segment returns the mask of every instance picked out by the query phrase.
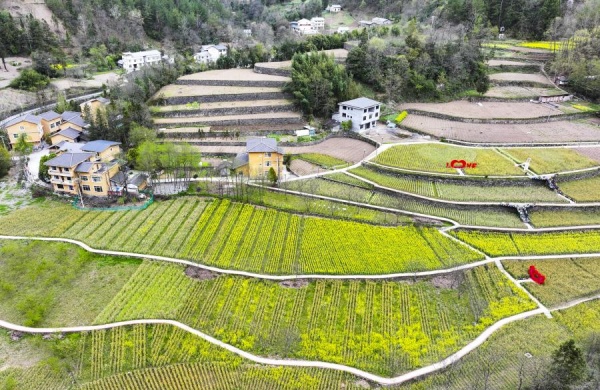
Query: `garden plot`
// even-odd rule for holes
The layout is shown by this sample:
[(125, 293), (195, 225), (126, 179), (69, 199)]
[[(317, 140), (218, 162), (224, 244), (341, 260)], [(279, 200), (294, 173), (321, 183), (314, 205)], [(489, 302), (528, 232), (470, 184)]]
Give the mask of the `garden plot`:
[(492, 82), (527, 82), (539, 84), (545, 84), (552, 85), (552, 83), (544, 76), (540, 74), (534, 73), (536, 74), (522, 73), (505, 72), (503, 73), (494, 73), (489, 76)]
[(265, 62), (255, 64), (256, 67), (266, 68), (277, 69), (289, 69), (291, 70), (292, 65), (292, 61), (291, 60), (289, 61)]
[(323, 169), (318, 166), (306, 161), (299, 159), (295, 159), (291, 161), (289, 169), (293, 173), (298, 176), (304, 176), (321, 172)]
[(503, 261), (504, 268), (517, 279), (529, 279), (528, 270), (530, 265), (534, 265), (547, 278), (543, 286), (535, 283), (526, 283), (522, 285), (544, 304), (548, 306), (553, 306), (580, 298), (597, 294), (600, 289), (600, 258), (572, 258), (568, 259), (555, 259), (533, 260), (528, 261), (520, 260)]
[(166, 98), (184, 96), (213, 96), (218, 95), (241, 94), (270, 93), (281, 93), (281, 88), (273, 87), (253, 87), (231, 86), (218, 86), (180, 85), (172, 84), (162, 88), (154, 95), (154, 99), (162, 97)]
[(557, 121), (544, 123), (526, 124), (477, 124), (438, 119), (424, 116), (411, 114), (402, 122), (401, 126), (410, 129), (442, 138), (452, 139), (471, 142), (490, 143), (547, 143), (593, 141), (600, 141), (600, 127), (594, 125), (588, 120), (566, 121)]
[(287, 77), (281, 76), (261, 74), (255, 72), (251, 69), (226, 69), (224, 70), (215, 70), (191, 74), (180, 77), (178, 80), (200, 80), (223, 81), (270, 81), (289, 82), (291, 79)]
[(463, 169), (466, 175), (522, 176), (524, 172), (508, 159), (491, 148), (472, 148), (434, 143), (393, 146), (378, 155), (372, 162), (392, 167), (423, 172), (452, 174), (459, 175), (457, 169), (447, 167), (453, 160), (463, 160), (468, 163), (476, 163), (476, 167)]
[(446, 115), (461, 118), (492, 119), (496, 118), (505, 119), (520, 119), (544, 117), (564, 114), (560, 109), (547, 105), (517, 102), (484, 102), (474, 103), (462, 100), (445, 103), (416, 103), (404, 104), (399, 107), (399, 110), (413, 109)]
[(593, 176), (595, 177), (566, 181), (559, 181), (558, 184), (560, 189), (568, 196), (577, 202), (600, 202), (600, 176)]
[(492, 86), (483, 96), (489, 97), (511, 99), (536, 99), (540, 96), (546, 96), (561, 95), (565, 92), (556, 88), (539, 88), (535, 87), (513, 86)]

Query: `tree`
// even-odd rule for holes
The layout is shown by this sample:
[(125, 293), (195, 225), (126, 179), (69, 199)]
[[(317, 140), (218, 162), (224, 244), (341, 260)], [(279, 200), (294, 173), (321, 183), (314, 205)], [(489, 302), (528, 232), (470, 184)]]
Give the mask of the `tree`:
[(32, 69), (26, 69), (21, 72), (21, 74), (10, 83), (10, 87), (17, 89), (25, 90), (32, 92), (36, 92), (44, 88), (48, 85), (50, 81), (48, 77), (43, 75)]
[(7, 175), (9, 171), (12, 164), (10, 153), (4, 147), (0, 146), (0, 178), (1, 178)]
[(586, 375), (586, 363), (584, 359), (582, 351), (575, 345), (575, 341), (571, 339), (560, 345), (558, 349), (553, 354), (553, 358), (550, 371), (550, 376), (553, 381), (552, 385), (557, 385), (558, 388), (564, 388), (581, 380)]
[(130, 146), (134, 148), (138, 146), (147, 141), (154, 142), (157, 137), (156, 130), (142, 126), (134, 122), (131, 125), (129, 132), (129, 138)]
[(27, 140), (27, 136), (25, 133), (21, 133), (18, 138), (17, 141), (14, 146), (13, 149), (20, 154), (23, 155), (31, 153), (32, 149), (32, 145)]
[(49, 154), (41, 157), (39, 165), (39, 171), (38, 175), (39, 179), (47, 183), (51, 182), (50, 181), (50, 176), (48, 172), (49, 168), (49, 167), (45, 165), (45, 163), (55, 157), (56, 157), (56, 154), (52, 153)]
[(273, 167), (271, 167), (268, 172), (268, 178), (267, 176), (268, 181), (272, 183), (272, 185), (275, 185), (277, 182), (278, 178), (276, 173)]

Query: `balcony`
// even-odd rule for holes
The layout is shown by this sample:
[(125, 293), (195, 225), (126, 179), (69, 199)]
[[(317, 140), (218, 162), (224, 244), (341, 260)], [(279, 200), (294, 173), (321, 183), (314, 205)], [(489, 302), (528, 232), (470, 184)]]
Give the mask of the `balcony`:
[(57, 179), (53, 177), (53, 178), (50, 179), (50, 182), (53, 184), (72, 185), (74, 185), (78, 183), (80, 181), (77, 179), (71, 180), (61, 179)]
[(48, 172), (51, 175), (70, 176), (68, 177), (72, 176), (72, 172), (67, 172), (56, 170), (49, 169)]

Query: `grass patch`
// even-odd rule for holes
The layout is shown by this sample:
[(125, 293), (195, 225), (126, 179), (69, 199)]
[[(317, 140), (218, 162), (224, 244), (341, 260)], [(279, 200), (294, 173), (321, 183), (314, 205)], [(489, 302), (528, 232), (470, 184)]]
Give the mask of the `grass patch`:
[(327, 155), (323, 154), (315, 153), (302, 153), (304, 154), (293, 155), (292, 158), (300, 159), (319, 166), (326, 169), (340, 168), (350, 165), (347, 161)]
[(532, 222), (535, 227), (549, 227), (572, 226), (600, 225), (600, 213), (597, 208), (582, 209), (578, 208), (572, 209), (556, 209), (548, 210), (542, 209), (534, 210), (529, 213)]
[(113, 258), (93, 255), (71, 244), (51, 243), (36, 241), (12, 241), (0, 240), (0, 318), (19, 324), (30, 326), (63, 326), (89, 324), (134, 272), (140, 262), (130, 259), (123, 261)]
[(593, 177), (563, 182), (559, 180), (558, 184), (560, 188), (564, 193), (578, 202), (593, 202), (600, 201), (600, 176)]
[(534, 265), (547, 278), (543, 286), (535, 283), (526, 283), (522, 285), (544, 304), (551, 307), (563, 303), (580, 298), (597, 294), (600, 290), (600, 258), (572, 258), (570, 259), (551, 259), (524, 261), (520, 260), (503, 261), (503, 265), (516, 279), (529, 279), (528, 271), (529, 265)]

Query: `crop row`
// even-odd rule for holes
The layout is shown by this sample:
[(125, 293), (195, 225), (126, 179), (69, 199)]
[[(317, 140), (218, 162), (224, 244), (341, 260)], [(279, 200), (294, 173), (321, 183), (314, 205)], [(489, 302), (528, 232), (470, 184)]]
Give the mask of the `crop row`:
[[(162, 202), (156, 202), (145, 211), (107, 212), (84, 212), (69, 208), (61, 208), (61, 218), (46, 218), (45, 213), (52, 213), (54, 208), (30, 207), (0, 218), (0, 233), (24, 235), (35, 234), (79, 239), (93, 247), (181, 258), (219, 267), (277, 274), (314, 273), (364, 273), (369, 274), (434, 269), (480, 259), (481, 255), (443, 236), (432, 228), (408, 226), (391, 228), (346, 221), (301, 217), (282, 212), (220, 200), (207, 203), (193, 199), (183, 198)], [(443, 251), (436, 254), (430, 245), (443, 245), (451, 251), (451, 258)], [(47, 220), (47, 232), (41, 232), (34, 221)], [(89, 228), (93, 224), (102, 234)], [(421, 230), (426, 233), (428, 240), (420, 234)]]
[(180, 267), (147, 261), (140, 266), (134, 276), (99, 317), (99, 323), (139, 318), (174, 318), (237, 347), (263, 355), (273, 355), (343, 363), (388, 375), (406, 371), (440, 359), (454, 352), (492, 323), (502, 318), (535, 307), (522, 291), (510, 285), (495, 267), (480, 267), (462, 274), (453, 275), (436, 285), (425, 280), (409, 284), (395, 282), (327, 281), (308, 282), (300, 288), (284, 287), (277, 283), (244, 278), (223, 276), (199, 282), (185, 276)]

